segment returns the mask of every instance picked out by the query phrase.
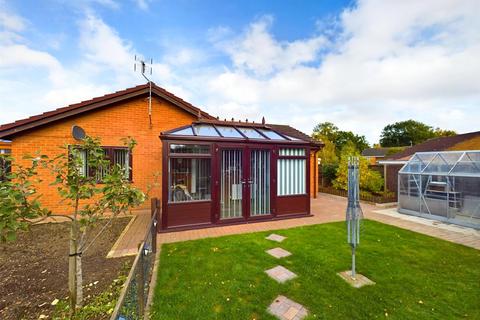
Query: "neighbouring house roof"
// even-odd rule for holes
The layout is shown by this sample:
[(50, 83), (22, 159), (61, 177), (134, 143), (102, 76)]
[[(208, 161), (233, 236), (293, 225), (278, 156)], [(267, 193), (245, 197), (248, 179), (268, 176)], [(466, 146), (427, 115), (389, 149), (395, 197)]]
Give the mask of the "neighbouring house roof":
[[(415, 145), (395, 154), (392, 155), (385, 159), (387, 161), (408, 161), (411, 157), (413, 155), (418, 152), (422, 152), (443, 151), (455, 149), (455, 145), (460, 144), (466, 141), (480, 137), (480, 131), (478, 131), (447, 137), (442, 137), (430, 139), (422, 143)], [(468, 149), (475, 150), (480, 149), (480, 138), (477, 144), (470, 145)], [(463, 147), (463, 149), (469, 150), (467, 149)]]
[(286, 135), (306, 141), (307, 141), (314, 145), (322, 146), (325, 144), (321, 141), (317, 140), (314, 139), (310, 136), (288, 125), (270, 124), (269, 126), (275, 130), (276, 130)]
[[(0, 126), (0, 138), (10, 139), (15, 135), (21, 132), (35, 128), (56, 121), (104, 107), (110, 106), (111, 104), (115, 103), (143, 95), (148, 94), (149, 90), (149, 84), (147, 83), (123, 90), (70, 105), (24, 119), (19, 120), (12, 123), (4, 124)], [(170, 102), (180, 108), (194, 115), (209, 119), (214, 119), (212, 116), (157, 85), (152, 82), (152, 94), (162, 98)]]
[(361, 154), (362, 156), (367, 157), (385, 157), (387, 154), (389, 150), (389, 148), (368, 148), (364, 150), (363, 150)]
[(226, 121), (206, 119), (201, 119), (189, 125), (162, 132), (160, 137), (171, 138), (181, 138), (200, 139), (202, 140), (207, 139), (219, 141), (224, 140), (241, 140), (274, 143), (306, 143), (318, 147), (324, 145), (319, 141), (313, 140), (312, 138), (298, 130), (287, 125), (278, 125), (262, 123), (234, 121)]

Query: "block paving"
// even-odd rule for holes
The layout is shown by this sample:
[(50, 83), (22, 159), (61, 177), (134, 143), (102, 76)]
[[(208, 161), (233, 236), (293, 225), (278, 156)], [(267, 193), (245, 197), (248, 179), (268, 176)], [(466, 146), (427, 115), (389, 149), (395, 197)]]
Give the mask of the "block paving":
[(351, 270), (347, 270), (336, 274), (340, 276), (340, 277), (353, 287), (356, 288), (360, 288), (364, 286), (370, 285), (374, 285), (376, 283), (371, 280), (362, 274), (356, 273), (355, 279), (351, 277)]
[(279, 259), (290, 256), (291, 254), (290, 252), (279, 247), (277, 247), (266, 251), (268, 254), (278, 259)]
[(308, 311), (305, 307), (298, 303), (285, 297), (286, 296), (279, 295), (272, 303), (269, 307), (268, 312), (276, 317), (281, 320), (300, 320), (304, 318), (308, 315)]
[(280, 283), (284, 283), (288, 281), (297, 277), (297, 275), (286, 268), (282, 266), (279, 265), (265, 271), (271, 278)]
[(285, 237), (280, 235), (274, 234), (270, 234), (266, 239), (277, 242), (281, 242), (287, 238)]

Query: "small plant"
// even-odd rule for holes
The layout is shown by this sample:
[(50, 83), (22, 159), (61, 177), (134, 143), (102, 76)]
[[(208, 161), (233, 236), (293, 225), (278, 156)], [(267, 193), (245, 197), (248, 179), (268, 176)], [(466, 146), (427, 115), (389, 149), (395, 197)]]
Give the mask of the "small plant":
[(83, 320), (103, 318), (109, 318), (113, 311), (129, 272), (130, 264), (125, 262), (117, 278), (112, 282), (106, 290), (95, 296), (85, 301), (85, 305), (79, 310), (76, 311), (74, 315), (70, 317), (71, 313), (71, 307), (68, 300), (60, 300), (55, 309), (52, 319), (57, 320), (64, 319), (79, 320)]

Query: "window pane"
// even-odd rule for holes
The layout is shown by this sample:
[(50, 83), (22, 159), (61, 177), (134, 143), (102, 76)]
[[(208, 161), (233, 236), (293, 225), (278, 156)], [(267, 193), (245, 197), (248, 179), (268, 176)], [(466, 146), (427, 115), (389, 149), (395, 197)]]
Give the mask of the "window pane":
[(263, 136), (253, 129), (251, 128), (238, 128), (239, 130), (249, 138), (258, 139), (265, 139)]
[[(108, 174), (109, 170), (109, 166), (107, 165), (108, 166), (100, 167), (98, 168), (95, 174), (96, 176), (96, 180), (100, 182), (104, 180), (102, 179)], [(109, 159), (108, 150), (104, 149), (105, 160), (106, 159), (110, 160), (111, 163), (112, 159)]]
[(210, 146), (208, 145), (187, 144), (170, 144), (170, 153), (187, 154), (209, 154), (210, 152)]
[(284, 195), (289, 195), (306, 194), (306, 159), (278, 159), (277, 166), (277, 195), (281, 196)]
[(210, 159), (173, 158), (171, 158), (169, 164), (169, 202), (180, 202), (200, 200), (211, 200), (211, 168)]
[(195, 130), (197, 135), (202, 136), (208, 136), (215, 137), (219, 137), (218, 133), (217, 132), (213, 126), (209, 125), (194, 125), (194, 130)]
[(285, 140), (284, 138), (275, 132), (270, 130), (262, 129), (257, 129), (260, 131), (269, 138), (275, 140)]
[(191, 127), (186, 127), (188, 128), (181, 129), (171, 133), (171, 134), (176, 135), (180, 135), (193, 136), (193, 132)]
[(125, 178), (129, 179), (130, 175), (129, 150), (127, 149), (115, 149), (113, 153), (113, 157), (112, 162), (113, 166), (118, 164), (123, 169), (125, 174)]
[(235, 128), (231, 127), (221, 126), (217, 126), (217, 128), (222, 135), (222, 136), (232, 138), (243, 138), (243, 137)]
[(282, 156), (305, 156), (305, 149), (299, 148), (282, 148), (281, 150), (280, 148), (279, 155)]

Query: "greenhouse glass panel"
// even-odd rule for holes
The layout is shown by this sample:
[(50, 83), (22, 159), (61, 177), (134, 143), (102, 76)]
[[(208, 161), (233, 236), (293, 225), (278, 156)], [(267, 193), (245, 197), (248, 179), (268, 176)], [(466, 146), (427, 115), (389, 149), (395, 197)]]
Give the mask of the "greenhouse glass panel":
[(455, 151), (453, 152), (442, 152), (416, 153), (399, 172), (398, 179), (398, 212), (425, 217), (480, 229), (480, 151)]

